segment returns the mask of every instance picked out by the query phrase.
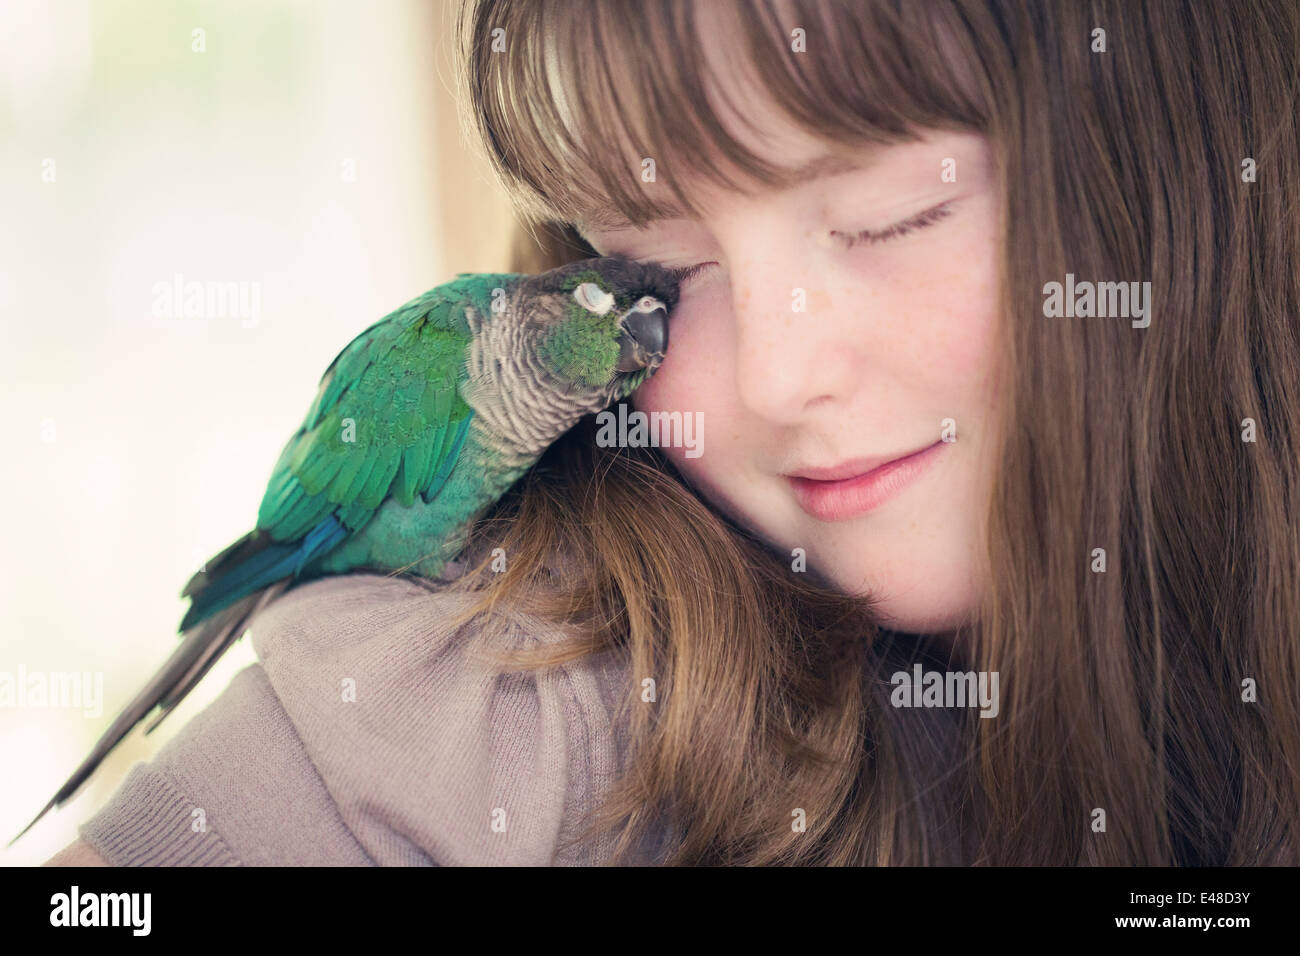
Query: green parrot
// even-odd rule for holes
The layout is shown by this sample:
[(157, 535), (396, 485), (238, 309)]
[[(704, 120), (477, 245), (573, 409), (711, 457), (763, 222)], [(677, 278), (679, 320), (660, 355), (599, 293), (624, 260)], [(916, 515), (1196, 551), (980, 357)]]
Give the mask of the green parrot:
[(285, 446), (271, 474), (253, 529), (208, 561), (181, 592), (192, 601), (180, 624), (181, 643), (171, 657), (107, 730), (80, 766), (13, 844), (50, 810), (70, 799), (118, 743), (156, 707), (161, 710), (145, 732), (155, 729), (265, 605), (291, 586), (317, 577), (365, 568), (439, 577), (461, 550), (472, 524), (579, 419), (627, 396), (659, 368), (668, 347), (668, 314), (677, 306), (680, 271), (616, 257), (601, 257), (568, 264), (537, 275), (464, 273), (414, 299), (360, 333), (329, 365), (303, 424)]

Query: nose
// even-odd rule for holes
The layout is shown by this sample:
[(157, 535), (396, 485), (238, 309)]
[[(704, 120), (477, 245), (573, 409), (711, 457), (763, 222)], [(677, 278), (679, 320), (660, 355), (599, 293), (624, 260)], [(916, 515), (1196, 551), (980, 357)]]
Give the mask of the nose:
[(736, 264), (731, 275), (736, 387), (741, 402), (755, 414), (775, 424), (794, 425), (806, 421), (807, 415), (828, 412), (854, 388), (856, 350), (843, 317), (835, 314), (825, 293), (816, 289), (815, 269), (794, 265), (804, 261), (792, 256), (784, 265), (769, 257)]
[(627, 372), (646, 367), (653, 361), (662, 359), (668, 347), (668, 321), (666, 307), (657, 299), (647, 296), (641, 299), (623, 318), (621, 322), (619, 371)]

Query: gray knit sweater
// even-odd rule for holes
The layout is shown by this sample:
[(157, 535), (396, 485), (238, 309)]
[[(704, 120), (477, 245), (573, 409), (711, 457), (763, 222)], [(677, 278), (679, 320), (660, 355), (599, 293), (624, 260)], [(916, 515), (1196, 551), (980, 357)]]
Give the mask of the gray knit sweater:
[[(499, 674), (475, 652), (480, 647), (524, 646), (563, 639), (566, 633), (507, 610), (493, 612), (493, 627), (450, 629), (441, 623), (470, 597), (428, 589), (407, 579), (359, 574), (317, 580), (290, 591), (264, 609), (249, 628), (259, 662), (240, 671), (219, 698), (190, 722), (147, 763), (136, 764), (104, 807), (79, 828), (80, 835), (113, 865), (595, 865), (608, 860), (612, 838), (566, 850), (560, 847), (625, 763), (627, 746), (612, 721), (619, 698), (637, 692), (624, 664), (606, 654), (537, 673)], [(652, 863), (669, 838), (663, 829), (628, 862)]]

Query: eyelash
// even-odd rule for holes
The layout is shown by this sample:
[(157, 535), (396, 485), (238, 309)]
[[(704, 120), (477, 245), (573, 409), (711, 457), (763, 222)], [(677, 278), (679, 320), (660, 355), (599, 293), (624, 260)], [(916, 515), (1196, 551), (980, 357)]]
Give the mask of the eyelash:
[(684, 284), (691, 278), (708, 267), (713, 263), (706, 263), (698, 264), (698, 265), (676, 268), (667, 270), (672, 276), (675, 282), (680, 285)]
[[(832, 231), (831, 235), (836, 236), (849, 248), (861, 243), (873, 244), (887, 241), (929, 226), (951, 214), (952, 199), (908, 219), (895, 224), (881, 231), (864, 230), (857, 233), (845, 233)], [(713, 263), (704, 263), (696, 265), (668, 270), (678, 284), (683, 284)]]
[(946, 217), (951, 213), (951, 200), (950, 200), (878, 232), (866, 230), (853, 234), (832, 232), (832, 235), (839, 236), (849, 248), (861, 242), (872, 243), (883, 242), (909, 233), (918, 229), (925, 228)]

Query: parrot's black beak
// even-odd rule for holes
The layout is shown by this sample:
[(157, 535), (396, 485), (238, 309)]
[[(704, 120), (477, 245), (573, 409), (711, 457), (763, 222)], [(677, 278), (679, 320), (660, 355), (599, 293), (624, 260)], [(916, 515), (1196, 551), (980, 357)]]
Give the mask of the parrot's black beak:
[(668, 346), (668, 322), (667, 309), (661, 301), (651, 296), (643, 296), (632, 309), (622, 317), (620, 324), (620, 358), (616, 369), (621, 372), (631, 372), (657, 364), (662, 361)]

